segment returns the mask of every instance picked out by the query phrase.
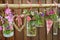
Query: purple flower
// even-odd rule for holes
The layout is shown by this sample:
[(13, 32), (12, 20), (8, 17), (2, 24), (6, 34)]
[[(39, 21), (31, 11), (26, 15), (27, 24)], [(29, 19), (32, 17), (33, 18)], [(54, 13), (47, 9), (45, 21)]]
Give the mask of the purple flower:
[(44, 13), (41, 13), (41, 16), (44, 16)]
[(10, 29), (10, 26), (7, 26), (6, 30), (7, 28), (7, 30)]
[(11, 9), (8, 8), (5, 10), (5, 14), (10, 14), (11, 13)]
[(49, 14), (54, 14), (54, 11), (52, 10), (50, 10)]
[(8, 19), (9, 22), (12, 22), (13, 20), (13, 16), (14, 15), (10, 14), (4, 18)]
[(3, 29), (1, 25), (0, 27), (0, 31)]
[(44, 16), (44, 13), (42, 12), (40, 12), (40, 16)]

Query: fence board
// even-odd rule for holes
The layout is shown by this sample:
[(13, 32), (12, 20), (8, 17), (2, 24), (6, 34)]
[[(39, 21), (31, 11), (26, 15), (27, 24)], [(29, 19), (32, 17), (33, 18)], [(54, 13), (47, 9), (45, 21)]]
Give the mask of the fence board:
[[(24, 31), (18, 32), (15, 28), (15, 40), (24, 40)], [(18, 4), (19, 2), (20, 1), (21, 4), (21, 0), (19, 0), (14, 0), (14, 4)], [(15, 11), (18, 15), (18, 10), (19, 9), (13, 11)], [(21, 13), (21, 8), (20, 10), (20, 15)]]
[[(60, 27), (58, 30), (58, 40), (60, 40)], [(60, 3), (60, 0), (58, 0), (58, 3)], [(60, 11), (59, 13), (59, 18), (60, 16)], [(60, 8), (58, 9), (59, 11), (60, 9)]]
[[(57, 35), (53, 35), (53, 40), (58, 40), (58, 33)], [(58, 0), (54, 0), (52, 0), (52, 4), (54, 1), (57, 3), (58, 3)], [(58, 30), (58, 25), (57, 27), (57, 32)], [(54, 9), (55, 11), (55, 8)], [(58, 9), (57, 8), (57, 10), (58, 10)], [(53, 29), (54, 31), (54, 28)]]
[(60, 40), (60, 29), (59, 27), (58, 36), (58, 40)]
[[(52, 29), (51, 27), (50, 31), (47, 36), (47, 40), (52, 40)], [(46, 0), (46, 3), (50, 4), (51, 2), (52, 4), (52, 0)]]
[[(46, 27), (44, 26), (45, 27), (40, 27), (39, 29), (39, 33), (38, 36), (39, 34), (39, 39), (42, 40), (46, 40)], [(45, 4), (45, 1), (47, 0), (39, 0), (37, 1), (41, 4)], [(39, 12), (45, 12), (43, 10), (46, 8), (39, 8)]]

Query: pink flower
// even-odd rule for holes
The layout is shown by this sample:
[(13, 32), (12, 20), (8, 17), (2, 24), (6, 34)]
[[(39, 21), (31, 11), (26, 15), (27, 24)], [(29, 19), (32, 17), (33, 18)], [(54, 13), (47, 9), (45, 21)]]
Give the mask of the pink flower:
[(11, 24), (10, 26), (10, 30), (13, 30), (13, 26)]
[(12, 22), (13, 21), (13, 17), (12, 19), (13, 15), (11, 14), (7, 16), (4, 18), (8, 19), (9, 22)]
[(49, 33), (53, 24), (53, 21), (51, 19), (47, 19), (49, 20), (46, 20), (46, 24), (47, 30), (47, 35)]
[(48, 17), (49, 13), (48, 10), (46, 14)]
[(22, 20), (20, 16), (17, 16), (18, 24), (18, 26), (22, 25)]
[(54, 14), (54, 11), (53, 10), (50, 10), (49, 14), (52, 14), (50, 15)]
[(7, 8), (5, 11), (6, 15), (7, 14), (11, 13), (11, 9)]
[(30, 16), (27, 16), (27, 21), (30, 21), (31, 20)]
[(25, 16), (22, 14), (21, 17), (22, 18)]
[(0, 27), (0, 31), (3, 29), (1, 25)]

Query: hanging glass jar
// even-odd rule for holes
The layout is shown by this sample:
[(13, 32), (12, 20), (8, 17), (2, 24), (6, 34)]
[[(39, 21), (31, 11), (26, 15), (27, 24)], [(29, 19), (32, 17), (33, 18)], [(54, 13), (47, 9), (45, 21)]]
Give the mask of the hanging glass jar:
[(36, 11), (34, 16), (36, 19), (36, 27), (44, 27), (44, 13), (43, 12), (39, 12), (38, 14)]
[(55, 21), (53, 25), (53, 35), (57, 35), (58, 33), (58, 27), (59, 25), (57, 21)]
[(10, 8), (9, 7), (5, 9), (5, 15), (3, 19), (4, 23), (3, 24), (3, 36), (6, 37), (12, 37), (14, 34), (13, 23), (13, 15)]
[(34, 12), (35, 11), (28, 10), (24, 10), (23, 13), (27, 15), (26, 18), (26, 24), (27, 28), (26, 26), (27, 34), (27, 36), (32, 37), (32, 36), (36, 36), (36, 32), (37, 30), (35, 24), (36, 26), (36, 23), (34, 15), (35, 15)]
[[(35, 21), (33, 20), (29, 20), (31, 21), (27, 21), (27, 36), (36, 36), (36, 30)], [(29, 17), (29, 19), (30, 19), (30, 18)]]
[(3, 36), (6, 37), (10, 37), (14, 35), (14, 31), (12, 23), (9, 23), (7, 19), (5, 19), (3, 25)]

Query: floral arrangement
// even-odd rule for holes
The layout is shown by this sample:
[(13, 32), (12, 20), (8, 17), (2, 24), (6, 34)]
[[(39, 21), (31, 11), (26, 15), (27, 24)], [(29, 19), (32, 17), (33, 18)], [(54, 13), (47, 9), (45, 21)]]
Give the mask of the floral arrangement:
[[(31, 15), (31, 18), (32, 20), (35, 20), (35, 25), (36, 27), (41, 27), (42, 25), (44, 25), (44, 16), (45, 14), (43, 12), (39, 12), (39, 13), (37, 11), (31, 11), (32, 10), (28, 11), (28, 10), (26, 10), (24, 11), (25, 14), (28, 14)], [(40, 26), (41, 25), (41, 26)]]
[(25, 10), (22, 12), (25, 14), (27, 14), (27, 18), (26, 16), (27, 20), (27, 28), (28, 32), (27, 30), (27, 35), (32, 36), (30, 35), (34, 36), (35, 35), (36, 37), (36, 27), (39, 27), (43, 25), (44, 23), (44, 13), (40, 12), (42, 13), (38, 13), (37, 11)]
[(13, 29), (14, 31), (12, 23), (13, 21), (13, 16), (10, 8), (7, 8), (5, 11), (5, 17), (3, 19), (4, 23), (3, 24), (3, 36), (5, 37), (9, 37), (13, 36), (14, 32)]
[[(46, 24), (47, 30), (47, 35), (49, 33), (52, 27), (53, 24), (53, 33), (54, 35), (57, 30), (57, 26), (56, 25), (58, 16), (56, 12), (57, 11), (52, 10), (48, 10), (47, 12), (46, 10), (46, 17), (45, 15), (46, 20)], [(48, 21), (48, 22), (47, 23), (47, 21)]]
[(43, 27), (44, 25), (44, 13), (42, 12), (38, 12), (40, 13), (37, 13), (34, 15), (36, 19), (36, 27)]
[(36, 19), (32, 19), (34, 14), (34, 12), (26, 10), (24, 10), (23, 13), (24, 13), (28, 16), (26, 16), (27, 24), (27, 36), (36, 36), (36, 27), (33, 25), (35, 25), (35, 21), (34, 20)]
[(46, 16), (47, 19), (53, 19), (51, 20), (56, 21), (58, 16), (57, 17), (57, 13), (53, 10), (49, 10), (51, 11), (47, 11)]

